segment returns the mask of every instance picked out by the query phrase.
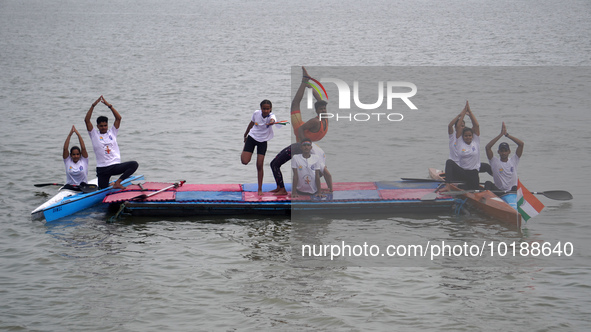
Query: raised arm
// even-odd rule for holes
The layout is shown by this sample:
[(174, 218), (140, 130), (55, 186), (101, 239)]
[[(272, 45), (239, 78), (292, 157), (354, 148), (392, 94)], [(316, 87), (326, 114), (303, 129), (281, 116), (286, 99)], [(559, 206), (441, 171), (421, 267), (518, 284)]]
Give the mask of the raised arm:
[(493, 158), (494, 154), (492, 150), (492, 148), (502, 136), (506, 135), (506, 127), (504, 122), (503, 121), (501, 132), (487, 144), (485, 148), (487, 157), (490, 161)]
[(74, 132), (74, 126), (72, 126), (71, 130), (67, 136), (67, 137), (64, 143), (63, 150), (63, 159), (67, 159), (69, 155), (69, 144), (71, 137)]
[(463, 122), (463, 116), (465, 115), (466, 105), (463, 110), (455, 117), (454, 117), (448, 125), (448, 134), (450, 135), (454, 133), (454, 128), (457, 133), (457, 130), (456, 128), (459, 123), (460, 125), (462, 120)]
[(505, 131), (505, 136), (515, 142), (518, 146), (518, 147), (515, 153), (520, 159), (521, 157), (523, 152), (524, 146), (524, 142), (517, 138), (507, 133), (506, 129)]
[(316, 132), (320, 129), (321, 123), (321, 121), (317, 118), (315, 117), (309, 120), (298, 128), (296, 137), (298, 141), (298, 142), (305, 138), (305, 134), (304, 131), (307, 130), (311, 132)]
[(466, 102), (466, 104), (461, 112), (457, 117), (457, 121), (455, 121), (455, 126), (456, 138), (458, 138), (462, 136), (462, 131), (460, 127), (462, 122), (464, 121), (464, 118), (466, 114), (468, 111), (468, 102)]
[(450, 135), (454, 133), (455, 124), (459, 121), (459, 115), (455, 116), (448, 125), (448, 134)]
[(101, 102), (105, 104), (112, 112), (114, 117), (115, 117), (115, 122), (114, 120), (113, 126), (117, 129), (119, 129), (122, 117), (121, 116), (118, 112), (113, 106), (113, 105), (109, 103), (105, 100), (103, 96), (101, 96)]
[(102, 100), (102, 96), (101, 96), (92, 104), (85, 117), (85, 122), (87, 129), (89, 132), (93, 130), (93, 126), (91, 120), (93, 111), (95, 106)]
[(475, 135), (480, 136), (479, 124), (470, 108), (470, 107), (467, 101), (466, 105), (467, 107), (467, 113), (472, 123), (472, 129)]
[(82, 138), (82, 137), (75, 127), (76, 126), (73, 126), (73, 130), (76, 134), (78, 137), (80, 143), (81, 153), (82, 157), (87, 158), (88, 158), (88, 153), (86, 149), (84, 141)]

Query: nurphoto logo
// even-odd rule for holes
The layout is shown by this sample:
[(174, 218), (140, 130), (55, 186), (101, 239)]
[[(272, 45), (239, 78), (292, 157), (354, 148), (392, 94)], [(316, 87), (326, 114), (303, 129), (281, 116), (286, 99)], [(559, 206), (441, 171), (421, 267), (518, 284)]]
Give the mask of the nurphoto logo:
[[(418, 110), (417, 106), (409, 99), (417, 94), (417, 87), (414, 83), (402, 81), (377, 81), (377, 98), (375, 102), (370, 104), (362, 102), (360, 96), (360, 85), (358, 81), (353, 81), (353, 89), (352, 94), (350, 85), (343, 80), (336, 78), (322, 78), (319, 80), (313, 80), (314, 84), (310, 83), (311, 87), (316, 90), (323, 100), (328, 100), (328, 94), (325, 87), (326, 83), (332, 83), (336, 85), (338, 96), (338, 108), (340, 111), (345, 110), (351, 110), (351, 98), (357, 108), (363, 110), (376, 110), (383, 109), (384, 100), (386, 100), (386, 110), (393, 110), (394, 100), (399, 100), (411, 110)], [(324, 118), (329, 119), (364, 122), (374, 119), (378, 121), (402, 121), (404, 116), (400, 113), (373, 112), (369, 113), (361, 112), (344, 114), (343, 112), (335, 113), (326, 112), (319, 115), (321, 120)], [(313, 93), (308, 90), (307, 101), (307, 105), (309, 109), (313, 109)]]

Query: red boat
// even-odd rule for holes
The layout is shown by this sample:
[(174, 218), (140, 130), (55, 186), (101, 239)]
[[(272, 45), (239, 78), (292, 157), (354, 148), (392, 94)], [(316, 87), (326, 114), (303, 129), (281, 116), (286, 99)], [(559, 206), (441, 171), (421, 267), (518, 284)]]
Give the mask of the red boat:
[[(478, 210), (510, 226), (520, 229), (522, 225), (522, 219), (516, 208), (513, 207), (505, 200), (489, 190), (482, 189), (474, 192), (464, 190), (453, 184), (447, 184), (449, 191), (461, 191), (468, 204)], [(433, 168), (429, 168), (429, 175), (431, 179), (443, 181), (445, 180), (445, 175), (443, 171)], [(513, 194), (507, 194), (510, 195), (516, 196)]]

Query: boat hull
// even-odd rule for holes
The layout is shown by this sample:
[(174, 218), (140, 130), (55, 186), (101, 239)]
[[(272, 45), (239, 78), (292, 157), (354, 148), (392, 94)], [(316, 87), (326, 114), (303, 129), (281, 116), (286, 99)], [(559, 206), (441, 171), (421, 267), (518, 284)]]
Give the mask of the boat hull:
[[(107, 195), (118, 190), (109, 187), (104, 189), (93, 192), (87, 193), (65, 189), (61, 189), (56, 195), (39, 207), (31, 212), (32, 220), (41, 220), (43, 219), (48, 222), (54, 221), (68, 216), (93, 206), (103, 201), (103, 200)], [(138, 176), (133, 176), (123, 181), (122, 185), (127, 186), (131, 184), (131, 181), (143, 179), (143, 175), (136, 175)], [(96, 184), (96, 178), (88, 183), (91, 184)]]
[[(356, 183), (334, 183), (333, 192), (322, 197), (299, 196), (292, 199), (291, 195), (277, 196), (265, 191), (262, 196), (257, 195), (257, 184), (209, 185), (185, 185), (177, 189), (171, 189), (144, 200), (136, 200), (139, 191), (135, 188), (130, 187), (125, 191), (109, 195), (105, 198), (104, 203), (117, 205), (124, 204), (124, 212), (136, 216), (192, 216), (215, 215), (289, 215), (293, 213), (324, 213), (339, 214), (364, 213), (417, 212), (451, 210), (455, 202), (454, 197), (435, 194), (438, 183), (420, 184), (410, 184), (403, 182), (358, 182)], [(146, 183), (143, 187), (155, 191), (170, 184)], [(262, 191), (274, 190), (275, 185), (265, 184)], [(289, 184), (285, 189), (290, 190)]]
[[(482, 189), (484, 190), (477, 192), (467, 192), (461, 196), (467, 200), (469, 205), (489, 216), (498, 220), (509, 226), (521, 229), (522, 221), (521, 216), (516, 209), (516, 202), (514, 207), (512, 207), (511, 202), (515, 202), (515, 195), (509, 194), (500, 197), (491, 191)], [(429, 168), (429, 174), (430, 178), (436, 180), (445, 180), (442, 176), (442, 171), (433, 168)], [(452, 190), (463, 191), (462, 189), (452, 184), (448, 184)]]

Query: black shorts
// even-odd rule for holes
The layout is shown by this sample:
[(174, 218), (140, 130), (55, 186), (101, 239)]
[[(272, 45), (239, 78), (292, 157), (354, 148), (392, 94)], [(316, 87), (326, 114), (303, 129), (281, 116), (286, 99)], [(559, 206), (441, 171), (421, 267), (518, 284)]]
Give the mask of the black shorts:
[(254, 139), (250, 136), (248, 136), (246, 141), (244, 147), (243, 151), (253, 153), (256, 145), (257, 149), (257, 154), (260, 155), (265, 155), (267, 150), (267, 142), (259, 142)]

